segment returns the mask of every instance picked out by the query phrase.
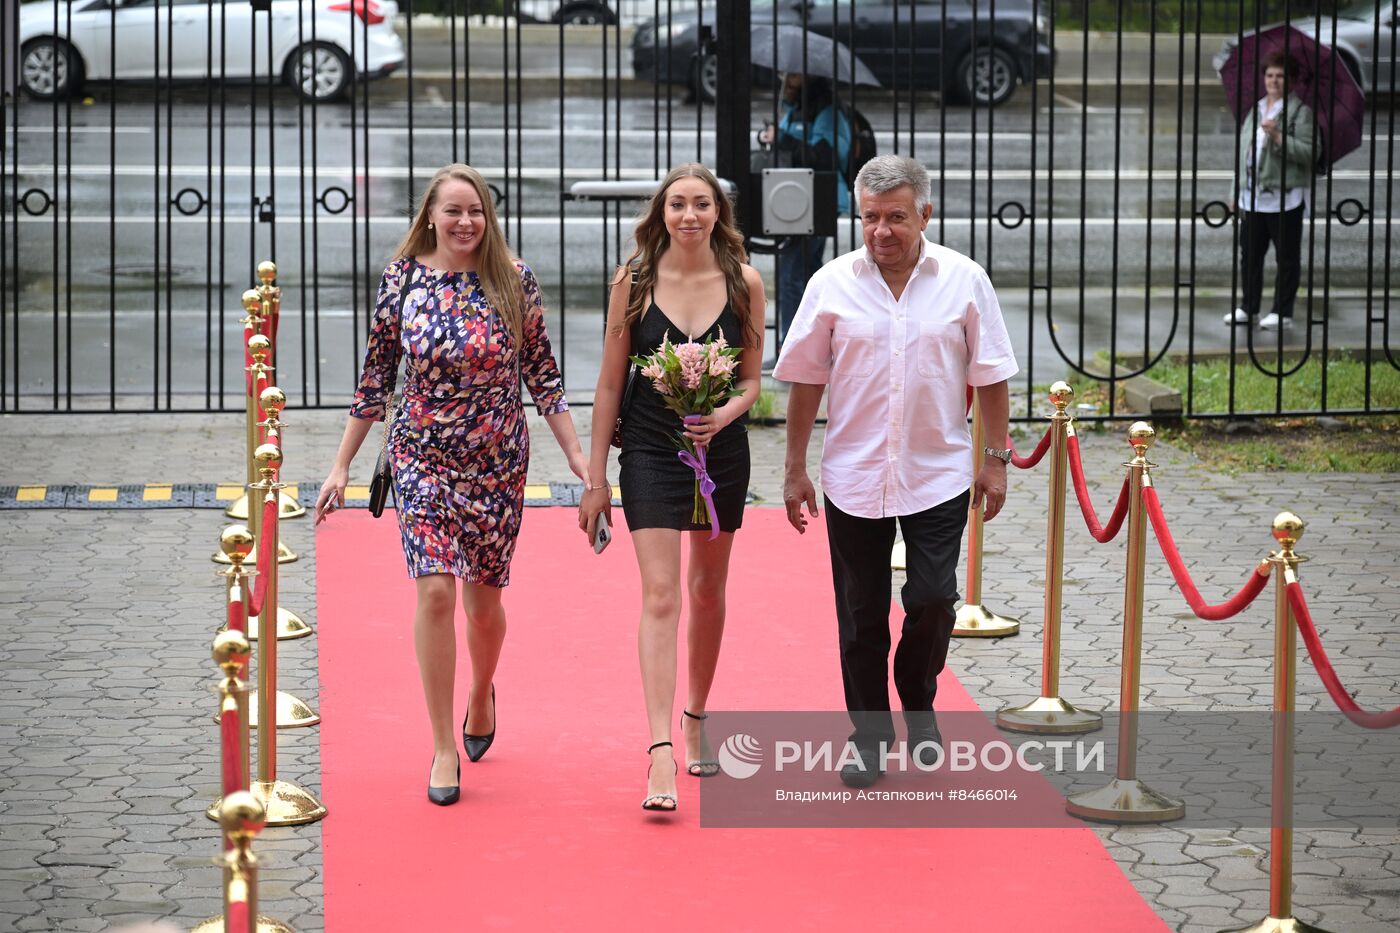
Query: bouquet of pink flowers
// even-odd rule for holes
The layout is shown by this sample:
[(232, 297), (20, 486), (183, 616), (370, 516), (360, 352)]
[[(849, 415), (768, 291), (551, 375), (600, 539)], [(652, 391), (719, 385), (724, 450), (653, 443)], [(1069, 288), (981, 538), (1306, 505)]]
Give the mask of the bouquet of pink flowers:
[[(722, 335), (703, 343), (689, 342), (673, 346), (666, 338), (659, 348), (649, 355), (631, 357), (644, 378), (648, 378), (665, 405), (689, 423), (714, 412), (718, 405), (740, 393), (735, 386), (735, 375), (741, 348), (730, 347)], [(696, 481), (692, 523), (711, 525), (711, 540), (719, 535), (718, 520), (714, 513), (712, 496), (715, 486), (705, 468), (705, 451), (682, 433), (678, 437), (681, 449), (677, 456), (696, 473)]]

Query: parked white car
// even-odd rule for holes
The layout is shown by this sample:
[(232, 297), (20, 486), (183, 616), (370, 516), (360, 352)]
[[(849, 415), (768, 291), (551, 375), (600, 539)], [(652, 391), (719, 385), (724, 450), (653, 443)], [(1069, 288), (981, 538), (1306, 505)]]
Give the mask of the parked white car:
[(86, 80), (215, 80), (244, 81), (269, 75), (267, 32), (271, 21), (273, 73), (307, 100), (328, 101), (343, 97), (356, 72), (367, 78), (383, 77), (405, 63), (403, 46), (393, 27), (398, 8), (396, 0), (270, 0), (270, 11), (255, 11), (248, 0), (35, 0), (21, 5), (19, 20), (21, 86), (33, 97), (50, 99), (78, 93)]
[[(1349, 69), (1361, 88), (1368, 96), (1378, 93), (1395, 93), (1400, 91), (1400, 49), (1396, 48), (1394, 37), (1400, 24), (1400, 0), (1348, 0), (1337, 5), (1335, 43), (1333, 43), (1333, 21), (1330, 15), (1321, 16), (1321, 29), (1317, 29), (1317, 17), (1312, 14), (1295, 14), (1291, 22), (1301, 33), (1321, 39), (1324, 44), (1335, 47), (1341, 61)], [(1228, 36), (1213, 61), (1217, 74), (1223, 67), (1237, 43), (1236, 36)], [(1246, 37), (1254, 34), (1254, 29), (1243, 33)]]

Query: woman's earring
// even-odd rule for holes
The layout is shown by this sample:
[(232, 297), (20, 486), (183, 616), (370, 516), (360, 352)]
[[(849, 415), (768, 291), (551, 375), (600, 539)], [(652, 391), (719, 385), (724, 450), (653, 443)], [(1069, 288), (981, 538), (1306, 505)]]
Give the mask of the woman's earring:
[(434, 225), (430, 222), (426, 227), (430, 230), (434, 229)]

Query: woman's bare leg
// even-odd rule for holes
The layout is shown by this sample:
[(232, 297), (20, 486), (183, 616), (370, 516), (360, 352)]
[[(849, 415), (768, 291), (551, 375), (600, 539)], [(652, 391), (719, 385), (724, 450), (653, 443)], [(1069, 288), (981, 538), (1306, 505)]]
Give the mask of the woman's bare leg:
[[(693, 532), (690, 536), (691, 545), (687, 581), (689, 617), (688, 628), (688, 677), (686, 709), (697, 716), (704, 715), (718, 662), (725, 622), (726, 606), (725, 596), (733, 533), (722, 533), (713, 541), (707, 540), (709, 532)], [(686, 762), (713, 761), (714, 756), (701, 721), (683, 716)]]
[[(640, 529), (631, 533), (642, 582), (642, 611), (639, 627), (638, 646), (649, 732), (649, 744), (671, 740), (676, 680), (677, 634), (681, 603), (680, 584), (680, 532), (668, 529)], [(675, 794), (676, 784), (671, 747), (661, 747), (652, 752), (647, 794)]]
[(495, 710), (492, 698), (492, 686), (506, 632), (506, 618), (501, 598), (502, 589), (487, 585), (464, 582), (462, 586), (463, 602), (467, 617), (467, 643), (472, 666), (472, 678), (467, 707), (469, 715), (466, 731), (473, 735), (487, 735), (495, 730)]
[(429, 786), (445, 787), (455, 785), (457, 768), (456, 742), (452, 726), (455, 667), (455, 578), (449, 574), (430, 574), (416, 578), (417, 602), (414, 624), (415, 645), (432, 734), (434, 754)]

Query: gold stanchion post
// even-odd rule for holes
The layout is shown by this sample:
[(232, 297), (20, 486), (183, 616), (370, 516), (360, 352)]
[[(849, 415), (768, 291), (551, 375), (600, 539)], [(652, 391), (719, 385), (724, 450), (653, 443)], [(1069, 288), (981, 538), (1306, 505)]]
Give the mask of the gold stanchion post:
[[(218, 799), (209, 809), (208, 815), (222, 826), (225, 851), (218, 861), (223, 869), (224, 914), (209, 918), (194, 927), (194, 933), (294, 933), (289, 926), (277, 920), (257, 914), (256, 860), (251, 851), (251, 838), (262, 828), (264, 810), (260, 801), (246, 790), (240, 789)], [(221, 715), (229, 707), (239, 710), (241, 749), (241, 781), (243, 788), (248, 786), (247, 728), (246, 723), (248, 690), (238, 676), (245, 667), (251, 647), (245, 636), (239, 631), (227, 631), (215, 637), (212, 655), (225, 676), (219, 685)], [(239, 903), (247, 905), (243, 916), (257, 919), (239, 930), (233, 908)], [(229, 750), (220, 740), (221, 755), (227, 755)], [(230, 583), (230, 592), (236, 592), (236, 584)]]
[[(237, 791), (218, 803), (217, 819), (221, 826), (228, 844), (227, 850), (219, 860), (224, 872), (224, 914), (207, 920), (194, 927), (192, 933), (295, 933), (287, 923), (258, 914), (257, 881), (259, 863), (251, 848), (253, 839), (267, 823), (264, 804), (255, 795), (247, 791)], [(249, 919), (249, 923), (240, 930), (236, 923), (240, 915)], [(246, 905), (242, 911), (235, 910), (238, 905)]]
[(1123, 622), (1123, 648), (1120, 689), (1119, 743), (1115, 778), (1105, 787), (1074, 795), (1067, 800), (1066, 808), (1070, 814), (1085, 819), (1117, 823), (1154, 823), (1181, 819), (1184, 815), (1184, 803), (1155, 791), (1137, 778), (1137, 717), (1139, 703), (1147, 521), (1142, 492), (1151, 483), (1150, 470), (1155, 466), (1145, 456), (1155, 440), (1155, 432), (1147, 422), (1136, 422), (1129, 428), (1129, 441), (1135, 452), (1134, 458), (1124, 465), (1129, 469), (1129, 496)]
[(1069, 734), (1095, 731), (1102, 727), (1102, 715), (1096, 711), (1079, 709), (1059, 696), (1060, 640), (1067, 474), (1067, 439), (1073, 432), (1072, 418), (1066, 410), (1074, 395), (1072, 387), (1063, 381), (1051, 386), (1049, 397), (1056, 410), (1051, 417), (1050, 485), (1048, 498), (1043, 628), (1042, 685), (1040, 697), (1022, 706), (1005, 708), (997, 713), (997, 725), (1011, 731), (1047, 734)]
[[(248, 481), (250, 490), (256, 482), (257, 468), (255, 453), (258, 446), (258, 429), (266, 423), (258, 417), (257, 408), (262, 396), (255, 398), (249, 395), (247, 412), (248, 424), (247, 442), (250, 446), (248, 455), (250, 477)], [(266, 336), (259, 334), (248, 339), (248, 350), (254, 361), (248, 368), (255, 386), (260, 376), (272, 373), (273, 369), (267, 363), (272, 343)], [(246, 501), (250, 493), (246, 495), (227, 510), (225, 514), (232, 514), (237, 506), (243, 503), (240, 517), (246, 516), (248, 526), (256, 538), (260, 531), (261, 519), (260, 510), (246, 511)], [(278, 562), (283, 563), (293, 562), (299, 557), (282, 542), (278, 542)], [(228, 556), (217, 552), (212, 559), (217, 563), (228, 563)]]
[[(221, 723), (224, 712), (232, 702), (238, 712), (239, 733), (238, 746), (241, 787), (246, 789), (251, 783), (251, 751), (249, 733), (249, 692), (246, 685), (251, 646), (244, 631), (226, 628), (216, 635), (213, 645), (213, 658), (225, 675), (219, 686), (220, 704), (214, 718), (216, 723)], [(232, 568), (222, 572), (226, 579), (226, 606), (232, 606), (236, 600), (242, 603), (242, 619), (246, 622), (247, 600), (252, 593), (247, 584), (249, 577), (242, 563), (252, 551), (253, 538), (244, 525), (233, 525), (226, 528), (221, 537), (221, 545), (233, 560)], [(217, 821), (221, 798), (217, 798), (206, 810), (207, 818)], [(221, 742), (221, 752), (227, 753)]]
[[(275, 338), (280, 317), (281, 288), (273, 284), (277, 276), (277, 268), (274, 262), (265, 260), (258, 264), (256, 271), (260, 284), (256, 291), (260, 300), (260, 309), (264, 322), (264, 333), (273, 338), (273, 366), (277, 365), (277, 351)], [(279, 517), (284, 519), (302, 517), (307, 510), (298, 501), (294, 493), (284, 489), (279, 494)]]
[[(261, 393), (258, 400), (266, 419), (258, 423), (260, 428), (265, 428), (268, 442), (277, 442), (280, 448), (281, 431), (286, 425), (278, 419), (286, 404), (286, 396), (278, 386), (270, 386)], [(280, 640), (291, 640), (310, 636), (314, 630), (295, 613), (279, 605), (276, 609), (276, 637)], [(248, 636), (252, 641), (260, 638), (260, 616), (251, 616), (248, 620)], [(279, 539), (279, 555), (282, 547)]]
[(239, 727), (238, 765), (240, 772), (240, 786), (246, 788), (250, 786), (251, 775), (250, 764), (250, 747), (248, 723), (249, 693), (245, 679), (252, 646), (243, 633), (234, 630), (217, 634), (213, 646), (213, 658), (225, 675), (219, 686), (220, 698), (220, 716), (229, 709), (237, 711)]
[[(256, 385), (258, 371), (257, 367), (266, 362), (266, 353), (271, 351), (271, 341), (262, 332), (264, 321), (261, 296), (255, 288), (243, 291), (240, 299), (246, 315), (238, 321), (252, 332), (247, 339), (247, 347), (253, 361), (248, 368), (251, 380), (250, 385)], [(257, 478), (251, 454), (257, 445), (255, 430), (256, 420), (253, 393), (248, 390), (245, 394), (246, 433), (245, 462), (245, 485), (251, 485)], [(225, 509), (226, 517), (250, 522), (247, 491)], [(260, 363), (254, 350), (254, 346), (265, 349), (264, 361)]]
[[(277, 730), (284, 727), (315, 724), (320, 719), (305, 704), (291, 696), (277, 692), (276, 658), (278, 638), (264, 638), (259, 640), (257, 709), (254, 725), (271, 723), (275, 728), (259, 728), (257, 780), (252, 789), (267, 808), (267, 820), (270, 825), (290, 825), (315, 821), (325, 816), (327, 810), (310, 792), (292, 783), (277, 779)], [(282, 462), (281, 451), (273, 443), (259, 446), (255, 456), (264, 479), (254, 486), (273, 502), (280, 485), (274, 478)], [(274, 617), (277, 601), (277, 568), (275, 560), (263, 572), (270, 574), (262, 613)]]
[(1303, 521), (1292, 512), (1281, 512), (1273, 520), (1272, 531), (1281, 548), (1267, 559), (1274, 565), (1275, 599), (1273, 762), (1270, 845), (1270, 894), (1269, 915), (1257, 923), (1230, 931), (1234, 933), (1326, 933), (1320, 928), (1292, 917), (1293, 861), (1294, 727), (1297, 648), (1297, 628), (1287, 596), (1287, 586), (1298, 579), (1298, 565), (1307, 559), (1293, 550), (1305, 527)]
[[(275, 729), (305, 727), (317, 724), (321, 719), (307, 704), (293, 696), (276, 690), (276, 638), (259, 639), (258, 674), (258, 699), (251, 716), (251, 727), (260, 729), (263, 722), (273, 722), (276, 728), (264, 731), (273, 736), (270, 741), (259, 740), (260, 770), (262, 757), (270, 747), (275, 758)], [(282, 461), (282, 453), (274, 443), (259, 446), (255, 455), (263, 479), (252, 487), (270, 499), (275, 496), (280, 485), (274, 478)], [(261, 569), (268, 576), (266, 590), (260, 615), (275, 618), (278, 606), (278, 569), (274, 561), (271, 566)], [(275, 697), (272, 717), (262, 697)], [(267, 533), (276, 534), (276, 529), (270, 529)]]
[[(967, 569), (965, 604), (957, 610), (952, 636), (957, 637), (1004, 637), (1018, 634), (1020, 624), (1018, 620), (1000, 615), (986, 608), (982, 603), (983, 552), (984, 524), (982, 516), (983, 509), (980, 505), (970, 509), (967, 525)], [(986, 444), (985, 431), (982, 421), (978, 393), (974, 391), (972, 411), (972, 431), (973, 470), (975, 475), (984, 457), (982, 452)], [(999, 438), (998, 445), (1005, 441)]]

